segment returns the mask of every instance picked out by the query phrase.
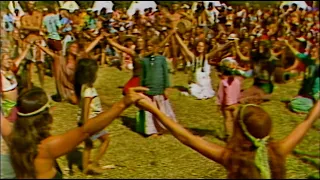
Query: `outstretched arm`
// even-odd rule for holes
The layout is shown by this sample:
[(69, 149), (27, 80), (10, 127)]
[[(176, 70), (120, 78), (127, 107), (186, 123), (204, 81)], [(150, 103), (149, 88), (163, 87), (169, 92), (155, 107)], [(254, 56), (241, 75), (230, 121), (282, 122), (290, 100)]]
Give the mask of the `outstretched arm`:
[(59, 55), (57, 55), (52, 51), (48, 48), (43, 46), (42, 46), (40, 42), (36, 42), (35, 44), (42, 50), (47, 54), (51, 56), (53, 58), (55, 58)]
[(250, 57), (245, 56), (241, 53), (239, 44), (238, 40), (239, 41), (238, 39), (235, 40), (236, 52), (238, 56), (239, 56), (241, 60), (245, 61), (249, 61), (250, 59)]
[(309, 59), (307, 54), (301, 53), (290, 44), (289, 43), (286, 39), (285, 42), (285, 44), (288, 46), (291, 51), (295, 56), (296, 58), (294, 66), (296, 65), (297, 67), (298, 63), (297, 60), (302, 61), (304, 63), (308, 63), (308, 59)]
[(21, 54), (20, 56), (15, 59), (14, 58), (14, 63), (16, 67), (20, 67), (19, 66), (21, 62), (25, 57), (30, 49), (30, 44), (28, 44), (26, 48)]
[(320, 116), (320, 101), (317, 101), (312, 109), (309, 113), (305, 121), (299, 124), (289, 135), (279, 142), (279, 151), (283, 156), (287, 155), (293, 151), (297, 144), (298, 145), (299, 144), (313, 124)]
[(137, 87), (135, 88), (131, 88), (126, 96), (121, 100), (115, 103), (109, 110), (102, 113), (93, 118), (89, 119), (87, 123), (80, 127), (72, 129), (65, 133), (60, 135), (50, 137), (42, 141), (41, 144), (45, 146), (50, 159), (55, 159), (66, 154), (71, 151), (83, 141), (90, 136), (102, 130), (110, 124), (127, 108), (132, 104), (143, 97), (137, 92), (144, 92), (149, 89), (141, 87)]
[(94, 41), (90, 43), (88, 47), (85, 49), (85, 53), (88, 53), (99, 43), (100, 39), (101, 41), (104, 37), (103, 33), (102, 35), (98, 36)]
[(111, 38), (107, 38), (108, 43), (112, 46), (118, 49), (123, 52), (124, 52), (133, 57), (137, 55), (136, 54), (132, 49), (128, 48), (125, 47), (112, 40)]
[(218, 163), (223, 164), (223, 160), (222, 157), (224, 153), (227, 150), (224, 147), (208, 142), (204, 140), (200, 137), (194, 135), (187, 130), (179, 124), (176, 122), (172, 120), (159, 110), (156, 106), (152, 104), (150, 100), (144, 99), (142, 99), (137, 102), (138, 106), (150, 112), (156, 116), (173, 135), (174, 136), (181, 142), (185, 145), (190, 147), (198, 152), (204, 156), (217, 162)]
[(210, 53), (206, 54), (207, 59), (211, 59), (214, 55), (215, 56), (217, 52), (224, 50), (230, 46), (232, 42), (229, 42), (224, 45), (215, 50), (211, 51)]
[(292, 46), (287, 40), (284, 41), (285, 43), (289, 48), (292, 53), (296, 56), (299, 54), (299, 51)]
[(173, 31), (170, 31), (169, 35), (157, 46), (156, 47), (154, 51), (157, 53), (159, 50), (161, 48), (166, 44), (175, 32), (175, 30), (171, 30)]

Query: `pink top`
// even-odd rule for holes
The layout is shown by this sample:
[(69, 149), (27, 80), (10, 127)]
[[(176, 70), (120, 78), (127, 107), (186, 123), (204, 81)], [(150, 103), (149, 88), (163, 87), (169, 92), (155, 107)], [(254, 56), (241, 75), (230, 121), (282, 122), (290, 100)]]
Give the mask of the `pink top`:
[(222, 106), (222, 102), (224, 97), (224, 90), (226, 93), (226, 100), (224, 105), (230, 105), (237, 104), (239, 101), (241, 89), (241, 84), (240, 80), (236, 77), (235, 76), (233, 81), (228, 83), (228, 78), (224, 79), (221, 80), (219, 85), (218, 94), (218, 99), (217, 103)]

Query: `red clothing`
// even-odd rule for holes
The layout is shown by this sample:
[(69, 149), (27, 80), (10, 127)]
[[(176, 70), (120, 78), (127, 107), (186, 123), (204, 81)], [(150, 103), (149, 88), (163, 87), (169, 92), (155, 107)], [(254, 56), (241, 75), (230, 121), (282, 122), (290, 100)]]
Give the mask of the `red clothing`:
[(299, 63), (297, 69), (299, 72), (304, 72), (306, 67), (304, 63), (300, 61), (297, 63)]
[(140, 78), (137, 76), (132, 77), (129, 81), (128, 81), (124, 87), (123, 91), (123, 95), (126, 95), (124, 94), (128, 93), (129, 88), (136, 87), (140, 85)]

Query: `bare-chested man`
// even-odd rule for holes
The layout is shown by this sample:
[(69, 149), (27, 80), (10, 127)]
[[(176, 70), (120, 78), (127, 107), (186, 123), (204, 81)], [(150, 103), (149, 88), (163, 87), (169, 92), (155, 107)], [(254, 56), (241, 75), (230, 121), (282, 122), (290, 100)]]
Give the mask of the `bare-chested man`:
[[(173, 29), (177, 27), (177, 25), (180, 21), (183, 16), (183, 15), (178, 12), (179, 8), (179, 4), (175, 3), (173, 4), (172, 5), (171, 12), (169, 12), (164, 8), (160, 8), (160, 10), (164, 15), (170, 22), (170, 27)], [(174, 74), (177, 69), (178, 61), (177, 63), (178, 57), (178, 49), (179, 47), (177, 43), (175, 38), (173, 36), (170, 41), (171, 45), (172, 52), (171, 50), (170, 55), (172, 58), (173, 68), (173, 72)]]
[[(41, 35), (40, 37), (40, 31), (41, 29), (43, 16), (41, 12), (34, 9), (35, 5), (35, 1), (28, 1), (27, 6), (27, 10), (25, 14), (21, 17), (21, 25), (20, 29), (25, 38), (25, 41), (29, 43), (33, 43), (36, 41), (40, 41), (38, 40), (44, 41), (42, 37)], [(44, 54), (38, 47), (34, 46), (33, 46), (31, 51), (26, 58), (31, 61), (30, 62), (27, 66), (28, 75), (27, 82), (28, 89), (32, 87), (32, 81), (31, 83), (32, 77), (32, 71), (34, 63), (36, 63), (36, 64), (38, 71), (39, 78), (41, 86), (43, 87), (44, 83), (44, 63), (43, 65), (44, 59)]]

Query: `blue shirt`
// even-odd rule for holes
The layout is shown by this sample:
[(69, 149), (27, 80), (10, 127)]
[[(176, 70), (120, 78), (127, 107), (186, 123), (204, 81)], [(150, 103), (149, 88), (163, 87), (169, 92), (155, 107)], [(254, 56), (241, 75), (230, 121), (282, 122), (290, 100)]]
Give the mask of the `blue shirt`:
[(71, 27), (72, 21), (70, 19), (66, 18), (62, 18), (60, 21), (60, 22), (62, 26), (66, 25), (64, 29), (63, 28), (62, 32), (67, 32), (72, 30), (72, 25)]
[(7, 14), (3, 16), (3, 20), (5, 24), (4, 27), (5, 31), (12, 32), (14, 29), (14, 23), (13, 25), (14, 21), (14, 18), (12, 14)]
[(60, 28), (62, 26), (59, 19), (59, 16), (52, 14), (53, 15), (48, 15), (44, 17), (43, 21), (43, 25), (44, 25), (48, 32), (48, 38), (56, 40), (61, 40), (61, 38), (58, 32), (58, 28)]

